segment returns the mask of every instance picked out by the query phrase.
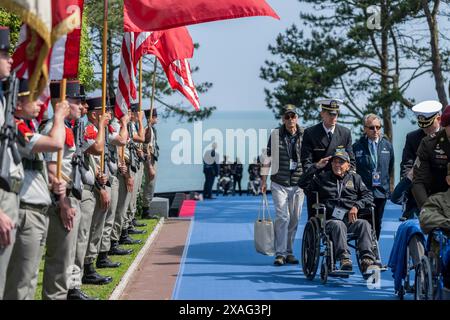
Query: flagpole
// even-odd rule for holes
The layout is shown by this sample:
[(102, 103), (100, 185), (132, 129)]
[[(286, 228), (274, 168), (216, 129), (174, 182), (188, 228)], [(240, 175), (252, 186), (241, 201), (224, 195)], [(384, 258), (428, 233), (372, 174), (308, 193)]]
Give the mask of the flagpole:
[(142, 61), (143, 57), (140, 57), (139, 62), (139, 100), (138, 111), (141, 112), (142, 110), (142, 82), (143, 74)]
[(151, 101), (150, 116), (150, 120), (153, 114), (154, 104), (154, 103), (156, 83), (157, 62), (158, 61), (156, 55), (155, 57), (154, 66), (152, 84), (152, 90)]
[[(108, 0), (104, 0), (104, 9), (103, 32), (103, 48), (102, 75), (102, 115), (106, 114), (106, 81), (107, 61), (107, 35), (108, 23), (107, 19), (108, 11)], [(105, 151), (103, 150), (101, 154), (100, 169), (102, 173), (104, 172), (105, 164), (104, 165), (105, 159)], [(107, 130), (104, 127), (103, 130)], [(107, 134), (105, 131), (105, 135)]]
[[(62, 176), (62, 164), (63, 150), (59, 150), (57, 153), (57, 179), (60, 180), (61, 180)], [(65, 100), (66, 98), (66, 89), (67, 79), (65, 78), (64, 77), (60, 83), (60, 100), (61, 102)]]

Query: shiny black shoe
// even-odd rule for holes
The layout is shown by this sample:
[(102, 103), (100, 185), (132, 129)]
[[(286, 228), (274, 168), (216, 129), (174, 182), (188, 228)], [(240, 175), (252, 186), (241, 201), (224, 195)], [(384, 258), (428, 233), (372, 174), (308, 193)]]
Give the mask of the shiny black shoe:
[(146, 233), (146, 230), (139, 230), (132, 227), (129, 227), (128, 230), (128, 234), (142, 234)]
[(119, 247), (119, 243), (116, 241), (111, 243), (111, 247), (108, 253), (108, 255), (112, 256), (113, 255), (121, 255), (119, 256), (126, 255), (130, 255), (133, 251), (133, 249), (127, 249), (121, 248)]
[(115, 262), (111, 261), (108, 257), (107, 252), (102, 252), (100, 253), (99, 254), (96, 263), (96, 267), (99, 268), (116, 268), (120, 266), (122, 264), (119, 262)]
[(103, 276), (97, 273), (92, 263), (84, 265), (84, 273), (82, 278), (82, 282), (83, 284), (102, 285), (110, 283), (112, 281), (112, 277), (108, 276)]
[(142, 243), (142, 241), (137, 239), (132, 239), (134, 238), (129, 237), (127, 229), (123, 229), (119, 240), (119, 244), (125, 244), (127, 245), (138, 244)]
[(138, 220), (134, 218), (132, 220), (132, 225), (135, 227), (143, 227), (147, 226), (147, 224), (136, 221)]
[(84, 293), (81, 289), (76, 289), (69, 289), (68, 292), (67, 296), (67, 300), (99, 300), (99, 298), (93, 297), (91, 297)]
[(279, 266), (281, 266), (285, 264), (286, 262), (286, 261), (285, 257), (281, 256), (276, 256), (275, 260), (274, 261), (274, 265)]
[(286, 259), (285, 260), (286, 263), (289, 264), (299, 264), (299, 260), (294, 257), (296, 256), (292, 255), (287, 255)]

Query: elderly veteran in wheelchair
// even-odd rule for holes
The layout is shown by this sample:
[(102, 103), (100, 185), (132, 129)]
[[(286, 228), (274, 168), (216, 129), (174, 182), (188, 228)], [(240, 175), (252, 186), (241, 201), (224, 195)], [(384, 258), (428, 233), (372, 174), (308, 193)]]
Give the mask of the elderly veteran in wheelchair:
[[(372, 268), (377, 268), (376, 261), (376, 256), (373, 251), (373, 234), (370, 223), (364, 219), (358, 219), (358, 214), (361, 209), (367, 208), (373, 206), (373, 197), (371, 191), (367, 188), (358, 174), (350, 171), (350, 157), (346, 151), (338, 149), (333, 155), (322, 159), (304, 173), (300, 179), (299, 186), (308, 192), (317, 193), (321, 203), (326, 207), (325, 232), (330, 238), (333, 248), (334, 261), (340, 260), (340, 270), (345, 271), (352, 271), (353, 267), (347, 238), (348, 233), (353, 234), (357, 240), (358, 257), (360, 258), (360, 265), (361, 271), (364, 275), (370, 265), (372, 270)], [(332, 171), (322, 171), (329, 161), (331, 161)]]

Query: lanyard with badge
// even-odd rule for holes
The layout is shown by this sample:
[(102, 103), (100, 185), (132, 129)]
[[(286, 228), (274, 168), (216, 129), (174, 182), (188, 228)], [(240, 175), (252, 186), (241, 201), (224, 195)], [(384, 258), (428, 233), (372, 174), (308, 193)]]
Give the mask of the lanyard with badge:
[(374, 141), (371, 141), (370, 143), (371, 147), (370, 154), (371, 152), (371, 157), (374, 164), (374, 168), (372, 172), (372, 186), (374, 187), (381, 186), (381, 175), (380, 171), (376, 170), (378, 169), (378, 151)]
[[(342, 220), (347, 212), (348, 210), (339, 206), (336, 206), (333, 211), (332, 216), (333, 217), (339, 220)], [(341, 202), (341, 197), (342, 191), (344, 187), (344, 179), (340, 180), (342, 181), (337, 180), (337, 188), (338, 204), (342, 203)]]
[[(285, 139), (286, 147), (289, 159), (289, 169), (290, 171), (294, 171), (297, 169), (298, 163), (298, 162), (293, 161), (291, 151), (291, 147), (293, 143), (291, 142), (294, 138), (296, 142), (296, 137), (288, 138), (286, 134)], [(295, 146), (294, 147), (295, 149)]]

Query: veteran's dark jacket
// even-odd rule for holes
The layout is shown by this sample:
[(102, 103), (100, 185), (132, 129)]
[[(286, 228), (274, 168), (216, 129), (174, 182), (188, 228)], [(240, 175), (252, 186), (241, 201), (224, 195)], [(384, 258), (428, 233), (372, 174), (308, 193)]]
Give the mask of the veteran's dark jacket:
[(414, 175), (412, 191), (417, 203), (418, 207), (422, 208), (428, 197), (433, 194), (447, 191), (448, 187), (445, 178), (447, 174), (447, 164), (450, 160), (450, 143), (446, 135), (446, 131), (443, 129), (435, 134), (425, 137), (422, 141), (417, 152), (417, 158), (414, 167)]
[[(331, 219), (334, 208), (338, 206), (349, 210), (353, 207), (360, 209), (368, 207), (373, 204), (373, 199), (372, 192), (367, 188), (362, 179), (357, 173), (351, 172), (347, 172), (342, 179), (335, 175), (332, 170), (321, 171), (313, 165), (302, 175), (298, 184), (300, 188), (305, 189), (309, 192), (319, 192), (319, 202), (325, 204), (327, 212), (327, 219)], [(338, 183), (342, 184), (343, 186), (340, 199), (338, 195)]]
[[(353, 151), (355, 155), (356, 163), (356, 171), (362, 178), (365, 185), (372, 191), (375, 198), (389, 198), (390, 192), (390, 176), (394, 168), (394, 151), (392, 145), (386, 138), (382, 137), (378, 143), (377, 157), (378, 159), (376, 169), (369, 150), (369, 142), (367, 136), (362, 136), (353, 146)], [(372, 174), (375, 169), (380, 172), (381, 184), (380, 186), (372, 186)]]

